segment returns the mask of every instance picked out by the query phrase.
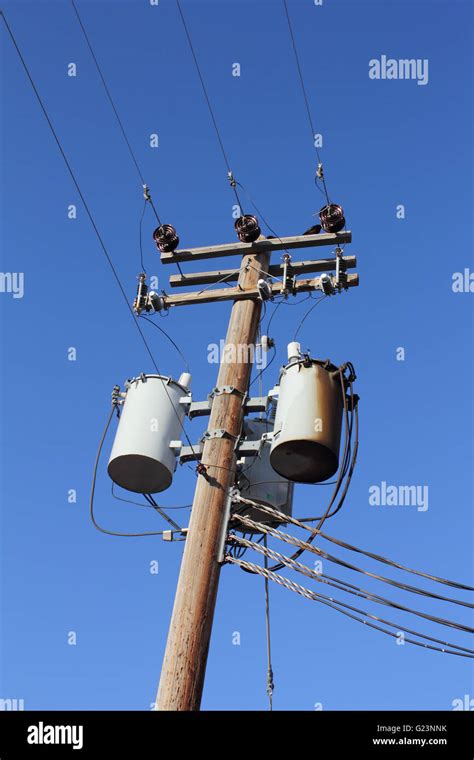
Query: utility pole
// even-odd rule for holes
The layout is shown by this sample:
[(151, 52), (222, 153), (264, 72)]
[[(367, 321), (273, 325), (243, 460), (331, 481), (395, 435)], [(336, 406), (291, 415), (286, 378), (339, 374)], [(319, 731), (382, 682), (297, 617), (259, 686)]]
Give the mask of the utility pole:
[[(257, 285), (269, 270), (272, 250), (346, 243), (351, 242), (351, 232), (278, 239), (261, 239), (251, 244), (234, 244), (161, 254), (162, 263), (197, 260), (225, 255), (243, 254), (236, 287), (164, 297), (166, 307), (226, 300), (233, 300), (223, 356), (213, 397), (207, 434), (202, 450), (201, 471), (198, 477), (183, 556), (155, 706), (157, 710), (194, 711), (200, 707), (220, 573), (219, 555), (228, 516), (227, 509), (229, 489), (233, 486), (236, 470), (236, 445), (241, 435), (251, 368), (249, 347), (255, 347), (262, 303)], [(218, 271), (180, 276), (181, 284), (174, 275), (170, 281), (173, 287), (201, 282), (217, 282), (223, 275)], [(320, 272), (324, 269), (336, 270), (336, 259), (300, 263), (300, 272)], [(297, 281), (293, 278), (292, 293), (314, 291), (320, 287), (319, 279)], [(273, 294), (286, 293), (286, 282), (270, 281), (269, 286)], [(345, 280), (344, 288), (358, 285), (358, 275), (348, 275)], [(356, 266), (355, 257), (346, 257), (344, 267)], [(280, 274), (283, 268), (271, 267)]]
[[(235, 446), (241, 432), (244, 414), (244, 402), (249, 383), (251, 364), (246, 347), (255, 346), (262, 302), (257, 299), (246, 299), (234, 302), (227, 331), (225, 352), (220, 367), (209, 423), (208, 433), (212, 436), (204, 444), (201, 461), (206, 468), (206, 473), (198, 477), (162, 669), (156, 704), (157, 710), (191, 711), (199, 709), (201, 700), (220, 573), (218, 556), (226, 511), (227, 494), (234, 481), (236, 462)], [(238, 284), (242, 290), (255, 289), (258, 280), (268, 272), (270, 253), (243, 256)], [(228, 354), (231, 360), (225, 361)]]

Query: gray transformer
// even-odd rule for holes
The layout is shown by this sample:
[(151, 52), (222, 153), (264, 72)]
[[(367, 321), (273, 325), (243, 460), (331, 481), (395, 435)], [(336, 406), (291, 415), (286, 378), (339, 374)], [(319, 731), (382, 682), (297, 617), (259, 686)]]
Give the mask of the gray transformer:
[(184, 397), (190, 397), (189, 389), (191, 377), (188, 373), (183, 373), (178, 383), (170, 378), (154, 374), (142, 375), (127, 383), (125, 398), (108, 466), (108, 474), (115, 483), (125, 489), (133, 492), (153, 494), (167, 489), (171, 484), (176, 465), (176, 454), (169, 444), (180, 439), (185, 411), (185, 406), (179, 401)]
[[(270, 463), (270, 442), (264, 440), (259, 456), (253, 457), (244, 457), (241, 461), (241, 467), (238, 474), (237, 483), (241, 496), (263, 504), (290, 516), (292, 515), (292, 508), (294, 484), (275, 472)], [(273, 432), (273, 421), (257, 418), (247, 418), (244, 423), (244, 436), (246, 440), (256, 441), (261, 439), (262, 435)], [(235, 502), (232, 507), (232, 511), (238, 510), (242, 515), (259, 522), (274, 526), (283, 523), (277, 519), (273, 519), (270, 515), (255, 507), (246, 506), (240, 502)], [(242, 532), (253, 533), (258, 533), (235, 520), (232, 527)]]

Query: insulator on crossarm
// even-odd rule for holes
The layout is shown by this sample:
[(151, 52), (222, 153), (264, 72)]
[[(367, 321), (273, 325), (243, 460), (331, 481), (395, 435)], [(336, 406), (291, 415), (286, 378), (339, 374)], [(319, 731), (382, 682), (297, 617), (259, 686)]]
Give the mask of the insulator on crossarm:
[(153, 234), (153, 238), (160, 252), (165, 253), (173, 252), (177, 247), (179, 243), (179, 236), (178, 236), (175, 228), (169, 224), (163, 224), (156, 228)]
[(324, 230), (329, 233), (336, 233), (342, 230), (346, 224), (343, 208), (337, 204), (328, 204), (321, 209), (319, 213), (321, 224)]
[(260, 278), (257, 283), (257, 287), (261, 300), (264, 301), (272, 299), (273, 295), (271, 284), (267, 280)]
[(332, 295), (335, 291), (333, 283), (331, 277), (326, 273), (322, 273), (319, 279), (320, 290), (321, 289), (325, 295)]
[(236, 220), (234, 225), (240, 241), (246, 243), (250, 243), (254, 242), (259, 238), (261, 231), (257, 218), (252, 215), (243, 215)]

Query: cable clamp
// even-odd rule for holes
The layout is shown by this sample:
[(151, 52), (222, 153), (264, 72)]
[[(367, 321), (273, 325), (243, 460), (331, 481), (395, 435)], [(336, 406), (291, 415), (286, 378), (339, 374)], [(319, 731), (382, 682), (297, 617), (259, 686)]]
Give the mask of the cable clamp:
[(346, 363), (342, 365), (340, 369), (344, 373), (348, 370), (349, 370), (349, 374), (345, 377), (346, 382), (349, 383), (354, 383), (357, 378), (357, 376), (354, 370), (353, 365), (349, 363)]
[(218, 428), (213, 430), (209, 430), (205, 432), (201, 440), (203, 441), (222, 438), (226, 438), (231, 440), (238, 441), (240, 436), (232, 434), (228, 431), (222, 428)]
[(233, 188), (237, 187), (236, 186), (236, 181), (231, 170), (230, 169), (227, 173), (228, 178), (230, 186)]
[(145, 201), (151, 202), (151, 197), (148, 185), (147, 184), (143, 184), (143, 194)]
[(247, 396), (246, 392), (241, 391), (234, 386), (230, 385), (226, 386), (222, 386), (221, 388), (215, 387), (208, 396), (209, 401), (212, 403), (213, 397), (226, 394), (227, 395), (236, 394), (241, 396), (245, 400)]

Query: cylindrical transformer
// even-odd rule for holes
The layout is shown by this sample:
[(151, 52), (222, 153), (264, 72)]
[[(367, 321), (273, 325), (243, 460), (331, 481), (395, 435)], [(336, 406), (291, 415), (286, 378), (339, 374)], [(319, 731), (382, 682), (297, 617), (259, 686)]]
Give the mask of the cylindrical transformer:
[(179, 400), (189, 395), (190, 375), (184, 372), (178, 383), (167, 377), (154, 374), (140, 376), (127, 383), (126, 394), (108, 466), (108, 474), (116, 484), (129, 491), (153, 494), (167, 489), (171, 484), (176, 465), (176, 454), (170, 446), (171, 441), (180, 440), (185, 409)]
[[(270, 464), (270, 441), (264, 441), (258, 456), (242, 458), (240, 471), (237, 480), (239, 491), (242, 497), (261, 503), (285, 514), (291, 516), (292, 508), (294, 484), (276, 473)], [(266, 433), (270, 433), (273, 429), (273, 422), (258, 418), (247, 418), (244, 424), (244, 440), (258, 441)], [(273, 526), (282, 525), (282, 521), (255, 507), (247, 506), (237, 501), (232, 504), (232, 511), (236, 511), (253, 520)], [(255, 533), (259, 532), (235, 520), (232, 526), (235, 530), (246, 533)]]
[(338, 468), (343, 406), (343, 391), (339, 369), (327, 361), (323, 361), (297, 356), (294, 350), (289, 352), (289, 363), (282, 369), (279, 384), (279, 393), (275, 419), (274, 432), (270, 455), (270, 462), (275, 471), (288, 480), (305, 483), (315, 483), (324, 481), (334, 475)]

